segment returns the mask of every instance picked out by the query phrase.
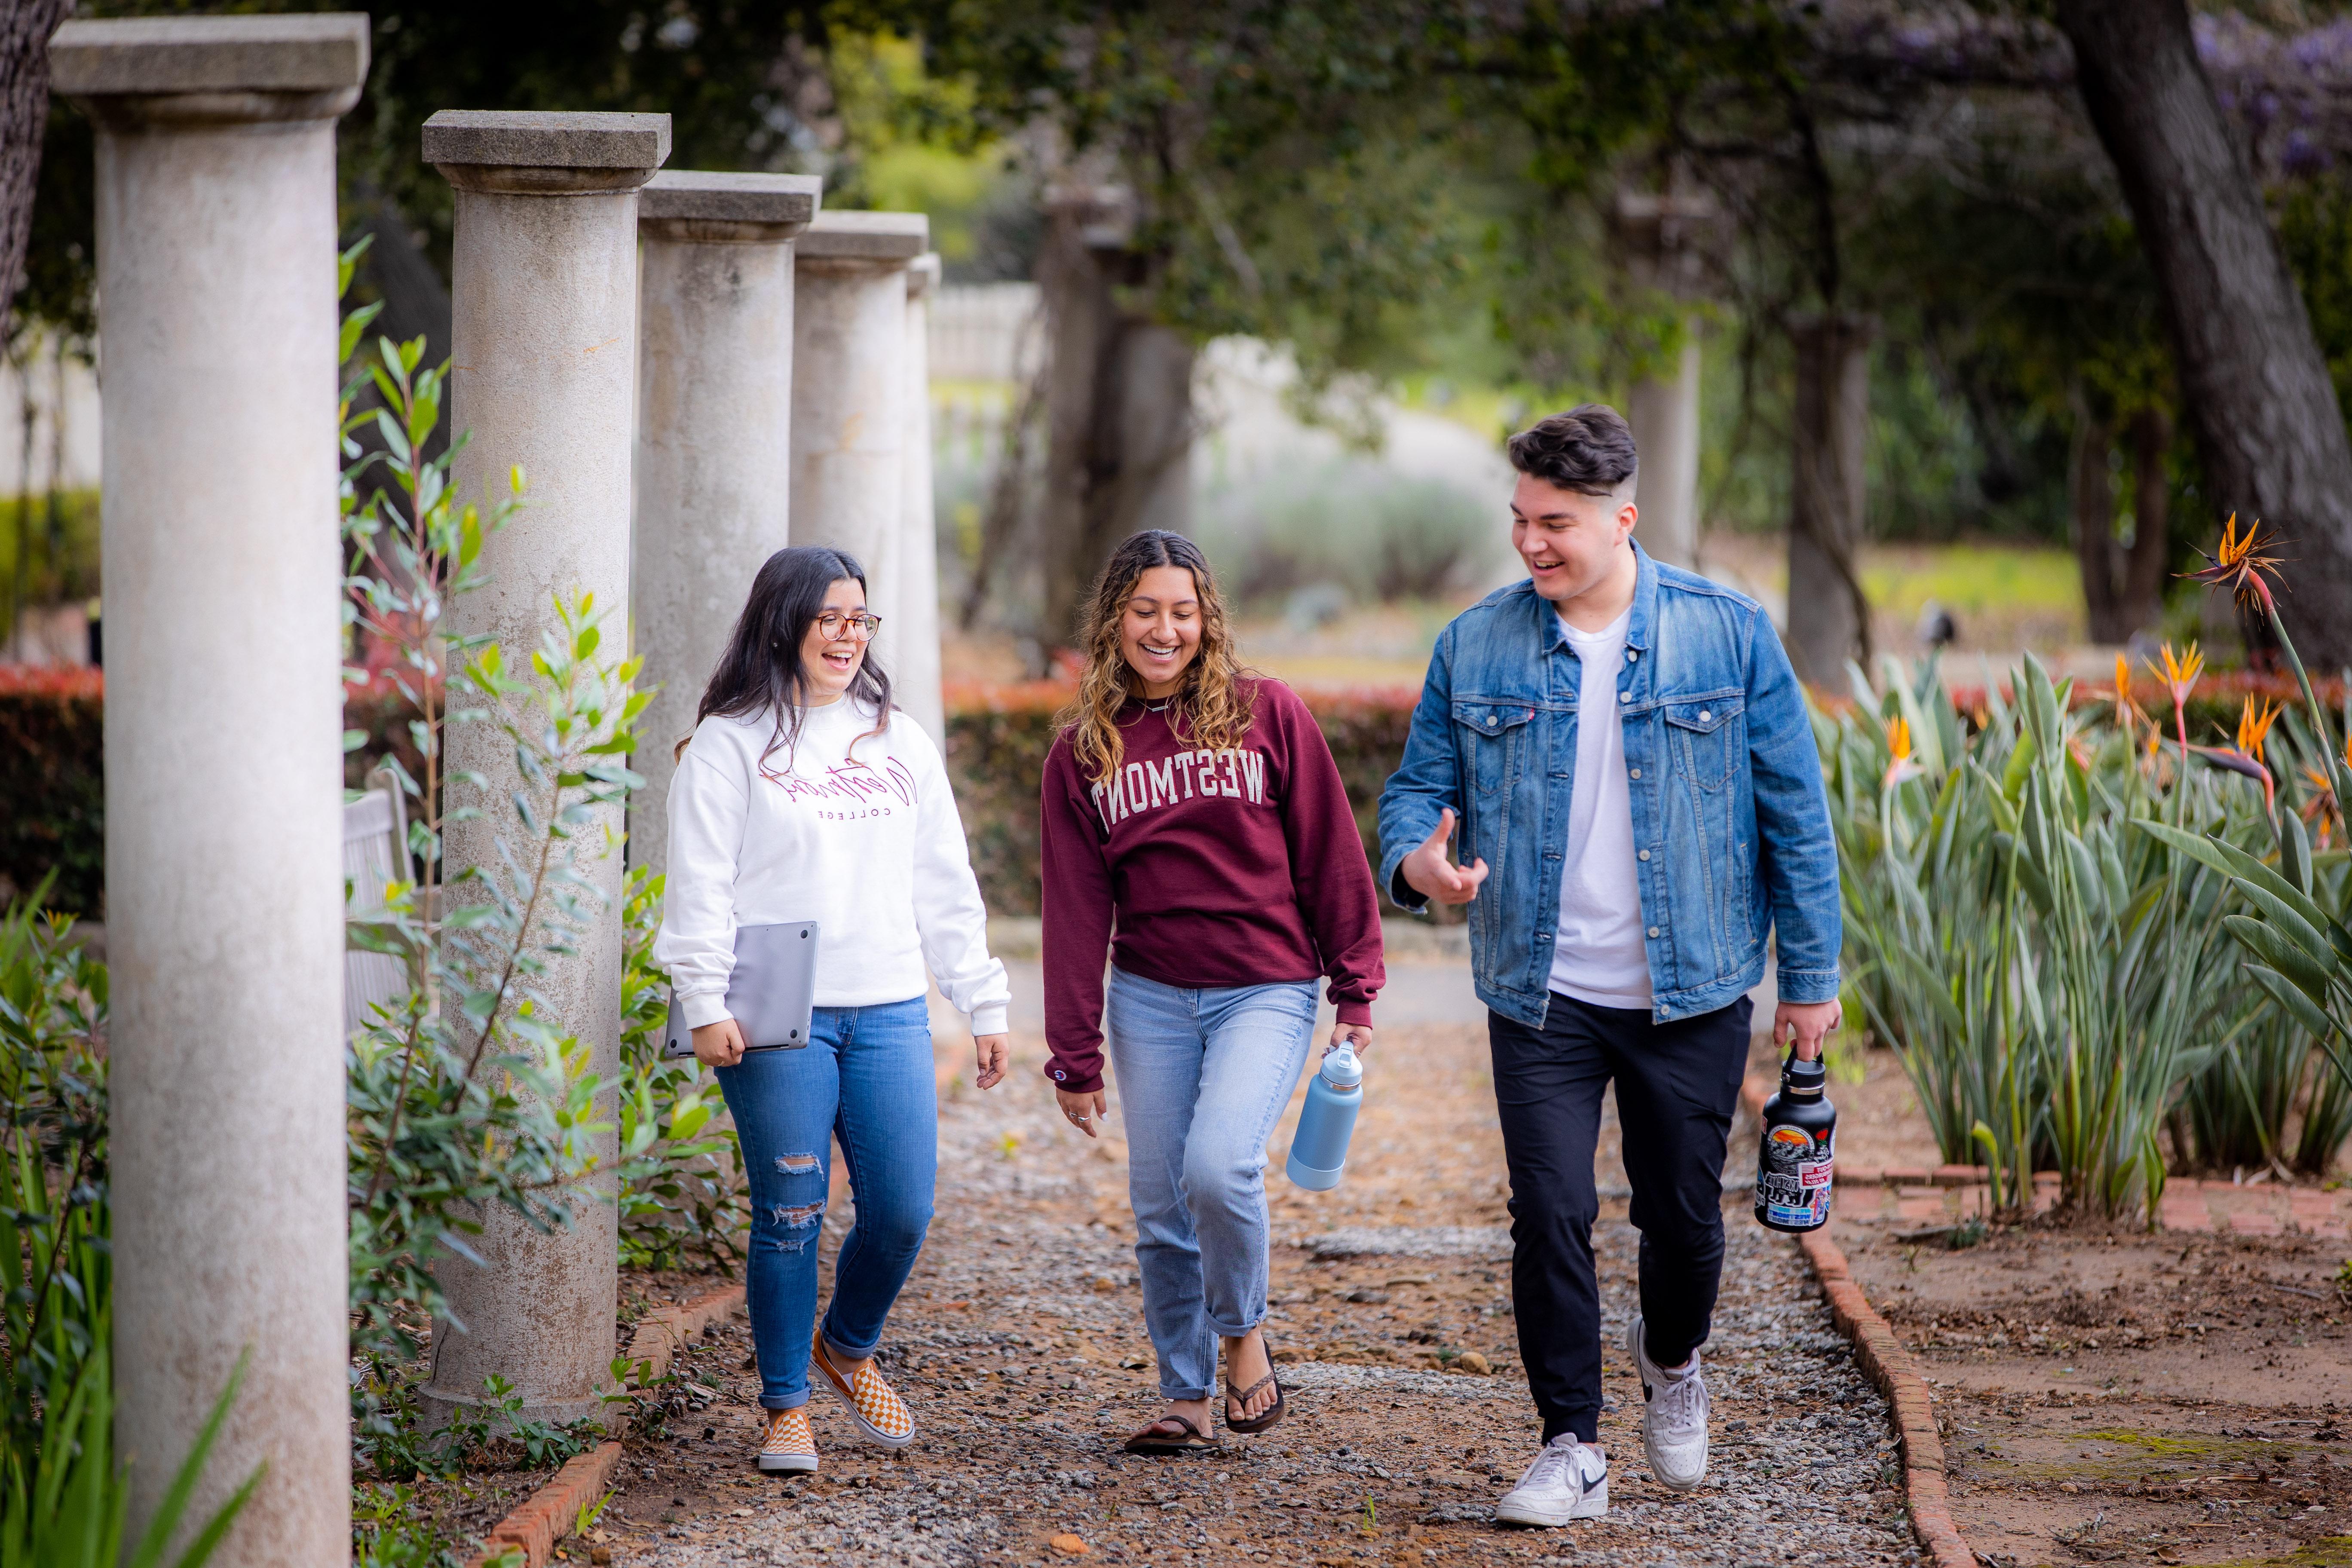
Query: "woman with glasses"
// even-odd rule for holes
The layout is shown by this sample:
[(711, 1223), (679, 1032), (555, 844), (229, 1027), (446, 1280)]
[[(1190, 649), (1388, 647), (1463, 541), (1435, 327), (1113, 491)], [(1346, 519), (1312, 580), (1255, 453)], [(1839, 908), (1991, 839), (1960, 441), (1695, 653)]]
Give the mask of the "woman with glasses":
[(1337, 765), (1316, 721), (1287, 686), (1242, 668), (1215, 583), (1196, 544), (1172, 531), (1144, 531), (1123, 542), (1093, 585), (1079, 641), (1088, 661), (1045, 766), (1043, 888), (1048, 1073), (1068, 1122), (1092, 1138), (1105, 1115), (1104, 1045), (1119, 1085), (1146, 1326), (1157, 1352), (1164, 1414), (1125, 1441), (1133, 1454), (1173, 1454), (1216, 1447), (1211, 1405), (1223, 1345), (1226, 1429), (1259, 1433), (1283, 1418), (1286, 1399), (1259, 1326), (1267, 1312), (1268, 1215), (1263, 1183), (1267, 1140), (1308, 1058), (1323, 975), (1338, 1015), (1330, 1044), (1369, 1045), (1371, 1004), (1385, 977), (1372, 877)]
[[(748, 1298), (766, 1420), (757, 1462), (761, 1470), (814, 1472), (819, 1456), (806, 1409), (813, 1367), (864, 1440), (897, 1448), (913, 1440), (914, 1419), (872, 1363), (888, 1313), (920, 1249), (933, 1209), (937, 1119), (925, 971), (972, 1023), (979, 1088), (992, 1088), (1004, 1073), (1009, 990), (1004, 967), (987, 952), (984, 910), (941, 756), (926, 732), (891, 705), (889, 679), (868, 655), (879, 618), (866, 612), (864, 572), (851, 556), (824, 547), (782, 549), (764, 563), (699, 707), (671, 787), (665, 918), (653, 952), (673, 980), (699, 1060), (714, 1067), (740, 1136), (753, 1208)], [(738, 927), (808, 921), (819, 925), (814, 1022), (806, 1047), (751, 1050), (724, 1006)], [(818, 1252), (836, 1137), (856, 1203), (856, 1221), (838, 1248), (831, 1301), (818, 1322)]]

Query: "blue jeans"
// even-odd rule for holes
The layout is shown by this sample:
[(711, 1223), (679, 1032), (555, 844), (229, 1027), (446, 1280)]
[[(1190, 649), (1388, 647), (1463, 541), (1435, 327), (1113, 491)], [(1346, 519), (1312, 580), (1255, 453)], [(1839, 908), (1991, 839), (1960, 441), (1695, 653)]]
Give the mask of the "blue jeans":
[(749, 1052), (739, 1065), (715, 1069), (740, 1137), (753, 1210), (747, 1287), (763, 1409), (793, 1409), (808, 1399), (807, 1368), (816, 1319), (819, 1244), (829, 1190), (831, 1140), (839, 1137), (857, 1213), (836, 1257), (834, 1292), (824, 1327), (829, 1351), (854, 1359), (870, 1355), (879, 1342), (887, 1316), (918, 1257), (932, 1214), (937, 1159), (937, 1109), (928, 1007), (920, 996), (892, 1005), (815, 1008), (807, 1047)]
[(1161, 1395), (1170, 1400), (1203, 1400), (1213, 1393), (1219, 1337), (1241, 1337), (1265, 1317), (1268, 1274), (1268, 1215), (1263, 1180), (1268, 1138), (1305, 1066), (1317, 1014), (1316, 982), (1303, 981), (1216, 988), (1176, 988), (1112, 969), (1105, 1030), (1129, 1154), (1129, 1193), (1138, 1229), (1137, 1251), (1148, 1329), (1158, 1356)]

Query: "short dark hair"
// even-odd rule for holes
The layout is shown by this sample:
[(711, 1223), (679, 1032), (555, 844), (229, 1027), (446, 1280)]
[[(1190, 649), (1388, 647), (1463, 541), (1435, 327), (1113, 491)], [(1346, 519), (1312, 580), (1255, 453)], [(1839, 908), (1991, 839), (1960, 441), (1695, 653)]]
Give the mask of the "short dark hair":
[(1638, 474), (1638, 458), (1632, 432), (1624, 418), (1606, 404), (1585, 404), (1545, 418), (1510, 437), (1507, 451), (1514, 468), (1565, 489), (1594, 496), (1610, 495)]

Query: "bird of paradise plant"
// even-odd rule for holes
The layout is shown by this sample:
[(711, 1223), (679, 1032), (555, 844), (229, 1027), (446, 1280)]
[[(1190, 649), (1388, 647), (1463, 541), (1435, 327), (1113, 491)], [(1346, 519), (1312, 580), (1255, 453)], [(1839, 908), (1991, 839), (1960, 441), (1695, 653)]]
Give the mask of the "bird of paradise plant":
[(2191, 749), (2216, 765), (2258, 782), (2263, 789), (2266, 816), (2275, 814), (2275, 781), (2263, 754), (2268, 733), (2281, 709), (2265, 699), (2258, 710), (2256, 700), (2251, 694), (2244, 699), (2232, 745), (2222, 747), (2198, 746)]
[[(2177, 656), (2169, 641), (2159, 646), (2164, 668), (2159, 672), (2152, 662), (2147, 666), (2151, 673), (2165, 687), (2172, 701), (2177, 736), (2181, 752), (2181, 769), (2185, 779), (2189, 743), (2186, 726), (2186, 706), (2200, 677), (2204, 661), (2200, 648), (2192, 639), (2184, 652)], [(2176, 814), (2185, 807), (2182, 797), (2176, 799)]]
[(2264, 538), (2261, 521), (2253, 520), (2241, 534), (2234, 511), (2225, 523), (2224, 531), (2213, 552), (2199, 552), (2209, 564), (2185, 576), (2210, 586), (2228, 588), (2241, 605), (2259, 608), (2265, 616), (2295, 678), (2338, 800), (2352, 795), (2346, 787), (2347, 763), (2334, 751), (2331, 728), (2281, 614), (2272, 580), (2284, 558), (2275, 552), (2280, 542), (2275, 533)]

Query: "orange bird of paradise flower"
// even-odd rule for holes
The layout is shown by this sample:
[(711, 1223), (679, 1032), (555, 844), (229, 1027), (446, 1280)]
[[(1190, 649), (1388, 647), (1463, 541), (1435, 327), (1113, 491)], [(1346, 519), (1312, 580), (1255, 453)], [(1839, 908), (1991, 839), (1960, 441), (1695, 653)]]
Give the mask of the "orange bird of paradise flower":
[(2258, 711), (2255, 699), (2250, 695), (2244, 698), (2235, 738), (2237, 751), (2260, 762), (2266, 762), (2264, 748), (2267, 735), (2280, 711), (2278, 704), (2266, 699)]
[(2267, 809), (2275, 813), (2275, 783), (2263, 758), (2267, 734), (2277, 715), (2277, 704), (2266, 701), (2259, 710), (2252, 695), (2244, 700), (2233, 745), (2226, 747), (2196, 747), (2192, 749), (2216, 765), (2262, 783)]
[(1926, 776), (1926, 769), (1914, 757), (1910, 728), (1906, 718), (1899, 714), (1886, 719), (1884, 728), (1892, 760), (1883, 780), (1883, 789), (1890, 790), (1909, 779)]
[(2159, 647), (2164, 668), (2159, 671), (2153, 663), (2147, 665), (2149, 671), (2168, 690), (2174, 708), (2178, 738), (2185, 754), (2188, 749), (2185, 718), (2185, 706), (2201, 674), (2204, 658), (2198, 645), (2192, 640), (2182, 654), (2177, 655), (2168, 641)]
[(2230, 515), (2215, 552), (2198, 552), (2208, 563), (2208, 566), (2184, 575), (2210, 586), (2228, 586), (2242, 604), (2257, 604), (2267, 616), (2275, 613), (2273, 591), (2266, 574), (2275, 573), (2282, 558), (2268, 552), (2276, 542), (2275, 532), (2268, 539), (2260, 538), (2262, 525), (2258, 519), (2248, 525), (2242, 535), (2239, 534), (2235, 512)]

